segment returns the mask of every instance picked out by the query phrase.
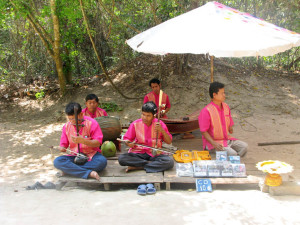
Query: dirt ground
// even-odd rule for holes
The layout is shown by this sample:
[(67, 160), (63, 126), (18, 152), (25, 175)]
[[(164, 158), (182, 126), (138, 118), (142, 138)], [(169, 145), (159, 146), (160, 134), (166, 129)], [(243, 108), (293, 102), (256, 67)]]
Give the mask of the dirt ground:
[[(0, 224), (79, 224), (87, 221), (114, 224), (124, 223), (129, 224), (163, 224), (226, 224), (300, 224), (300, 210), (298, 206), (300, 197), (294, 196), (273, 197), (266, 193), (260, 192), (258, 188), (245, 189), (228, 186), (221, 187), (211, 193), (196, 193), (195, 187), (181, 186), (171, 191), (160, 191), (156, 195), (143, 197), (136, 195), (136, 185), (116, 186), (113, 191), (105, 192), (102, 187), (87, 187), (73, 186), (61, 192), (53, 190), (26, 191), (25, 187), (38, 181), (42, 183), (57, 181), (56, 170), (52, 163), (58, 152), (50, 153), (49, 146), (58, 145), (62, 127), (66, 120), (63, 113), (65, 105), (72, 100), (83, 104), (85, 96), (90, 93), (96, 93), (102, 102), (114, 102), (124, 110), (117, 112), (108, 112), (109, 115), (118, 116), (123, 124), (140, 118), (142, 99), (125, 99), (113, 90), (109, 83), (100, 78), (92, 84), (78, 88), (61, 98), (51, 95), (40, 101), (23, 98), (16, 98), (0, 102), (0, 141), (1, 151), (0, 160), (2, 168), (0, 174)], [(256, 144), (263, 142), (300, 141), (300, 89), (299, 74), (286, 74), (273, 71), (239, 71), (218, 66), (215, 70), (215, 80), (225, 83), (226, 101), (231, 108), (235, 124), (233, 136), (247, 142), (249, 146), (247, 161), (256, 162), (273, 159), (289, 163), (294, 167), (294, 171), (285, 177), (286, 180), (300, 182), (300, 145), (273, 145), (261, 147)], [(170, 72), (166, 67), (162, 82), (162, 88), (170, 97), (172, 108), (169, 114), (170, 119), (182, 117), (202, 108), (209, 102), (208, 89), (210, 77), (209, 65), (193, 63), (185, 76)], [(157, 64), (152, 63), (148, 72), (130, 69), (114, 73), (113, 82), (128, 96), (140, 97), (149, 92), (148, 81), (158, 75)], [(140, 68), (145, 66), (135, 62), (132, 67)], [(192, 148), (201, 149), (200, 143)]]

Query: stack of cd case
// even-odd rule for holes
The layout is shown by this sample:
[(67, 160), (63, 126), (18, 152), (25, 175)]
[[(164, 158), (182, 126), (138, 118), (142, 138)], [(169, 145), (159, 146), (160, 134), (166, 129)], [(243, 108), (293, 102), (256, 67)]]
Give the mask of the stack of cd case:
[(193, 161), (193, 172), (194, 170), (193, 176), (196, 177), (246, 177), (246, 169), (245, 164), (233, 164), (228, 161), (207, 160), (202, 160), (198, 161)]

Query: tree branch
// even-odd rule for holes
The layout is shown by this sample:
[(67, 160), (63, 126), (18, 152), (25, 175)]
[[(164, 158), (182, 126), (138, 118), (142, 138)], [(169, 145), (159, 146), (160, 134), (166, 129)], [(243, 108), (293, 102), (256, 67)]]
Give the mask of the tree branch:
[(82, 13), (84, 21), (86, 26), (87, 32), (89, 36), (91, 42), (95, 53), (97, 57), (99, 63), (107, 79), (119, 94), (123, 97), (127, 99), (139, 99), (137, 98), (133, 98), (125, 96), (115, 85), (109, 76), (99, 55), (96, 49), (96, 47), (92, 37), (88, 23), (88, 21), (85, 13), (83, 4), (82, 0), (79, 0)]
[[(26, 14), (26, 17), (32, 26), (35, 31), (39, 36), (41, 40), (46, 48), (50, 56), (54, 58), (54, 53), (50, 46), (49, 45), (48, 39), (44, 36), (45, 33), (44, 33), (39, 29), (40, 25), (37, 25), (37, 23), (35, 19), (34, 19), (32, 15), (30, 17), (30, 11), (29, 14)], [(10, 1), (17, 11), (20, 11), (17, 5), (11, 0)], [(50, 44), (53, 44), (53, 42), (50, 42)], [(26, 5), (25, 7), (27, 8)], [(43, 31), (45, 32), (45, 30)]]
[(118, 17), (112, 12), (108, 9), (107, 8), (103, 3), (101, 0), (98, 0), (99, 3), (108, 14), (111, 14), (109, 15), (116, 19), (124, 25), (129, 28), (135, 31), (136, 32), (138, 33), (142, 32), (138, 30), (125, 22)]

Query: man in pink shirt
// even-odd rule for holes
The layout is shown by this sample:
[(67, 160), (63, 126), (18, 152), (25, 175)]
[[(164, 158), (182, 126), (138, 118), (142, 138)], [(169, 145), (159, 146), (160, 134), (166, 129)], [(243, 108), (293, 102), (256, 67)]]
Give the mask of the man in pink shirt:
[(231, 116), (231, 112), (229, 106), (225, 102), (225, 93), (224, 84), (218, 82), (214, 82), (210, 84), (209, 91), (210, 96), (212, 100), (206, 107), (202, 109), (199, 115), (198, 119), (200, 130), (202, 134), (203, 145), (203, 149), (211, 150), (226, 151), (229, 156), (234, 155), (245, 156), (246, 152), (247, 152), (248, 144), (235, 138), (229, 135), (233, 133), (233, 127), (234, 123)]
[[(157, 79), (157, 78), (153, 78), (155, 79), (150, 80), (149, 85), (151, 87), (152, 91), (146, 95), (145, 95), (144, 99), (144, 103), (149, 102), (147, 101), (152, 101), (157, 105), (155, 106), (159, 107), (159, 96), (161, 87), (160, 80)], [(163, 105), (163, 107), (161, 107), (161, 118), (168, 118), (166, 114), (168, 113), (171, 107), (171, 106), (168, 95), (165, 92), (164, 94), (163, 92), (161, 105)]]
[[(169, 145), (172, 141), (172, 137), (167, 128), (165, 124), (161, 121), (158, 122), (154, 115), (155, 115), (157, 108), (154, 102), (151, 101), (146, 103), (142, 107), (142, 112), (141, 119), (139, 119), (130, 124), (130, 126), (123, 138), (123, 140), (128, 140), (135, 143), (153, 147), (157, 146), (159, 149), (162, 145), (162, 140)], [(152, 150), (146, 147), (137, 146), (133, 143), (126, 143), (130, 148), (128, 153), (121, 154), (118, 159), (121, 166), (128, 166), (126, 171), (144, 169), (148, 173), (159, 172), (164, 171), (173, 167), (174, 163), (173, 159), (166, 155), (159, 153), (155, 154)], [(157, 134), (158, 131), (158, 137), (156, 140)]]
[[(69, 146), (71, 153), (70, 155), (65, 155), (57, 157), (54, 161), (54, 165), (57, 169), (62, 170), (63, 174), (67, 174), (78, 177), (87, 179), (88, 178), (92, 178), (96, 179), (100, 181), (100, 176), (99, 178), (98, 172), (102, 171), (106, 167), (107, 163), (106, 157), (102, 156), (101, 151), (99, 148), (102, 142), (103, 136), (101, 129), (97, 121), (89, 117), (83, 116), (82, 110), (80, 104), (72, 102), (66, 106), (65, 112), (67, 116), (68, 121), (63, 127), (60, 143), (60, 151), (64, 153)], [(78, 146), (79, 144), (80, 153), (84, 154), (88, 157), (88, 161), (82, 165), (77, 165), (74, 161), (78, 152)], [(75, 118), (74, 106), (78, 107), (78, 116), (79, 132), (79, 136), (77, 136)]]
[(89, 94), (88, 96), (87, 94), (85, 101), (86, 99), (86, 109), (85, 107), (82, 111), (84, 116), (88, 116), (92, 118), (94, 118), (104, 116), (108, 116), (107, 112), (105, 110), (98, 107), (99, 103), (99, 101), (98, 97), (94, 94)]

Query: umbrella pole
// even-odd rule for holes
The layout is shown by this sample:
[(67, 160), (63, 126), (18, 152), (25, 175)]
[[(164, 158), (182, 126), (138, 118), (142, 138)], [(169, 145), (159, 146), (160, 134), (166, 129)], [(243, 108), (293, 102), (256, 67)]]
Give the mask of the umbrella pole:
[(210, 56), (211, 68), (211, 82), (213, 82), (214, 66), (214, 56)]

